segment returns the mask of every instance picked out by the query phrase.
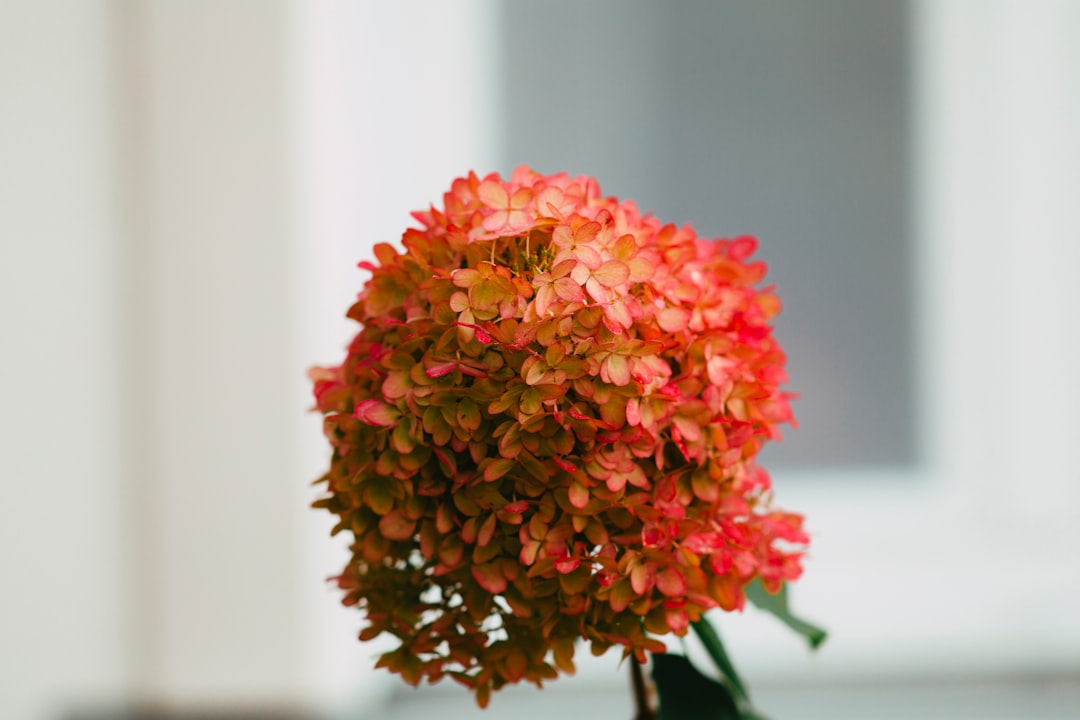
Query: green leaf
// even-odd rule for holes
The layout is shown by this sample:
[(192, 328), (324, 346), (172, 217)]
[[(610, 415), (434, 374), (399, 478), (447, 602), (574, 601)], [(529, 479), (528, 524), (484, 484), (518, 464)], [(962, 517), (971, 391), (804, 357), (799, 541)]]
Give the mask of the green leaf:
[(772, 614), (793, 630), (805, 637), (811, 649), (816, 649), (827, 639), (827, 632), (823, 629), (792, 615), (788, 608), (787, 585), (783, 585), (778, 593), (772, 594), (766, 591), (760, 580), (756, 579), (745, 587), (746, 597), (757, 607)]
[(744, 684), (738, 675), (722, 643), (718, 634), (708, 620), (704, 618), (692, 623), (692, 628), (702, 642), (717, 668), (730, 685), (734, 696), (745, 703), (749, 703), (749, 696)]
[(660, 704), (657, 720), (743, 720), (735, 701), (726, 686), (701, 674), (685, 656), (663, 653), (652, 655), (652, 676), (657, 687)]

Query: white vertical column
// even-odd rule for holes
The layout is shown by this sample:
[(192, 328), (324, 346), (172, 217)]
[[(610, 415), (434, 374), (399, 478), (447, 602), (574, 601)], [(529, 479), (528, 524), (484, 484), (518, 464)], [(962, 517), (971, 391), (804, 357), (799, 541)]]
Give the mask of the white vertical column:
[(994, 640), (1012, 662), (1054, 670), (1074, 661), (1078, 627), (1071, 607), (1080, 579), (1074, 564), (1080, 545), (1074, 529), (1080, 514), (1080, 476), (1078, 470), (1080, 332), (1074, 316), (1080, 302), (1078, 239), (1080, 235), (1080, 153), (1078, 149), (1080, 16), (1075, 3), (1055, 0), (926, 0), (918, 4), (922, 45), (916, 75), (919, 103), (919, 194), (921, 214), (922, 318), (929, 329), (925, 428), (938, 483), (949, 491), (947, 519), (936, 529), (935, 549), (948, 548), (951, 578), (965, 569), (975, 581), (956, 585), (979, 588), (980, 602), (952, 625), (971, 628), (983, 636), (995, 626)]
[(117, 395), (123, 381), (115, 372), (117, 358), (115, 213), (113, 203), (109, 87), (109, 16), (107, 2), (0, 2), (0, 400), (0, 574), (0, 717), (39, 720), (57, 717), (80, 702), (112, 703), (121, 697), (126, 683), (126, 646), (122, 495)]
[(131, 501), (136, 680), (139, 699), (183, 710), (235, 707), (253, 709), (302, 703), (302, 621), (298, 607), (298, 525), (306, 510), (296, 502), (295, 450), (292, 417), (304, 410), (289, 391), (304, 370), (293, 363), (294, 280), (290, 247), (292, 214), (287, 153), (286, 3), (253, 0), (201, 1), (157, 0), (123, 4), (117, 18), (126, 33), (130, 53), (119, 69), (125, 74), (126, 188), (131, 214), (126, 249), (131, 260), (127, 305), (132, 376), (127, 383), (137, 466)]
[(1000, 320), (1000, 346), (1012, 373), (1002, 389), (1001, 420), (1006, 429), (1001, 440), (1012, 450), (1001, 488), (1010, 497), (1006, 517), (1018, 512), (1038, 523), (1044, 532), (1073, 536), (1080, 513), (1080, 327), (1077, 316), (1080, 311), (1080, 11), (1071, 0), (1011, 1), (1003, 6), (997, 36), (1001, 51), (995, 69), (1000, 79), (1000, 166), (995, 176), (1008, 200), (1002, 205), (998, 232), (1003, 236), (1007, 268), (999, 289), (1006, 299), (1005, 313)]
[[(366, 205), (363, 176), (370, 171), (360, 160), (363, 146), (371, 141), (363, 131), (363, 112), (357, 107), (356, 76), (366, 48), (357, 48), (354, 39), (359, 29), (361, 4), (325, 1), (292, 4), (290, 85), (292, 102), (291, 141), (295, 172), (291, 188), (297, 201), (292, 267), (295, 292), (292, 359), (297, 368), (339, 362), (353, 327), (343, 314), (355, 298), (359, 276), (356, 260), (370, 250), (371, 240), (365, 236), (363, 220), (372, 209)], [(334, 708), (365, 704), (370, 708), (384, 699), (390, 688), (374, 671), (373, 648), (362, 646), (357, 637), (362, 621), (355, 609), (341, 607), (338, 588), (325, 580), (341, 572), (349, 556), (347, 535), (329, 538), (334, 521), (328, 513), (307, 511), (302, 524), (302, 576), (298, 579), (307, 631), (303, 650), (307, 659), (304, 681), (310, 693)], [(305, 508), (324, 491), (308, 483), (324, 474), (329, 461), (320, 415), (298, 412), (293, 419), (299, 454), (296, 469), (296, 504)], [(310, 384), (299, 374), (290, 385), (297, 406), (312, 406)]]
[[(297, 366), (340, 363), (348, 340), (359, 328), (343, 316), (367, 277), (355, 264), (371, 257), (371, 247), (378, 242), (398, 243), (405, 228), (415, 223), (408, 212), (439, 203), (451, 180), (473, 169), (483, 174), (496, 168), (501, 111), (496, 90), (498, 75), (495, 3), (490, 0), (462, 0), (450, 3), (317, 1), (293, 3), (291, 21), (294, 177), (293, 189), (298, 200), (297, 237), (290, 265), (297, 287), (294, 359)], [(378, 644), (361, 645), (356, 638), (362, 620), (359, 612), (339, 606), (340, 595), (322, 580), (340, 572), (347, 560), (346, 538), (330, 541), (331, 516), (312, 512), (304, 522), (304, 616), (307, 623), (308, 680), (313, 692), (347, 702), (370, 702), (391, 687), (387, 673), (372, 670)], [(317, 478), (330, 461), (318, 416), (297, 417), (296, 431), (301, 440), (298, 478)], [(300, 485), (299, 502), (311, 502), (321, 490)], [(302, 382), (295, 385), (297, 401), (310, 404), (309, 387)]]
[(921, 317), (931, 329), (925, 381), (930, 386), (924, 427), (932, 458), (971, 510), (1003, 533), (1037, 525), (1062, 530), (1080, 514), (1077, 468), (1078, 336), (1075, 309), (1080, 306), (1078, 238), (1080, 230), (1076, 200), (1080, 195), (1080, 157), (1078, 128), (1080, 26), (1075, 4), (1062, 0), (952, 0), (917, 3), (919, 21), (916, 76), (920, 157), (917, 193), (921, 211)]
[(995, 474), (1002, 461), (997, 455), (1003, 447), (982, 431), (1000, 406), (989, 385), (1004, 376), (1003, 355), (992, 351), (1003, 300), (996, 288), (1006, 262), (1004, 237), (996, 229), (995, 209), (1002, 205), (1001, 187), (993, 181), (999, 162), (993, 127), (995, 80), (985, 68), (999, 50), (991, 31), (992, 21), (985, 12), (973, 13), (972, 2), (927, 0), (916, 4), (914, 88), (916, 140), (916, 202), (918, 209), (919, 259), (916, 290), (920, 321), (927, 330), (923, 351), (929, 353), (922, 362), (924, 394), (922, 432), (932, 465), (940, 470), (943, 480), (961, 499), (979, 498), (978, 485)]

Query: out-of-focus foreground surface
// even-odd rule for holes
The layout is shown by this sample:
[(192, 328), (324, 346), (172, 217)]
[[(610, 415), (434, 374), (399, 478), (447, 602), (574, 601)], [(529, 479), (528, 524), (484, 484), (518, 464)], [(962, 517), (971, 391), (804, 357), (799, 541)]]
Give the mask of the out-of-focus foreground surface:
[[(754, 688), (755, 704), (771, 718), (789, 718), (793, 720), (971, 720), (1074, 720), (1080, 709), (1080, 684), (1074, 680), (1044, 679), (1024, 682), (931, 681), (850, 685), (834, 684), (819, 687), (793, 686), (767, 686)], [(612, 689), (604, 693), (583, 690), (540, 694), (529, 691), (508, 690), (504, 696), (497, 697), (483, 715), (459, 694), (436, 693), (404, 695), (389, 707), (385, 717), (397, 720), (480, 717), (490, 720), (539, 720), (550, 717), (597, 718), (631, 718), (634, 710), (628, 695)]]
[[(597, 175), (605, 189), (707, 234), (756, 232), (787, 308), (776, 332), (788, 351), (807, 441), (795, 430), (775, 472), (780, 504), (806, 513), (815, 545), (793, 597), (801, 613), (831, 628), (831, 640), (813, 657), (782, 628), (752, 612), (718, 621), (763, 710), (778, 718), (1080, 718), (1080, 545), (1079, 338), (1080, 248), (1080, 5), (1066, 0), (940, 0), (749, 4), (545, 3), (546, 17), (522, 3), (470, 0), (440, 3), (275, 0), (0, 0), (0, 398), (0, 718), (43, 720), (107, 717), (473, 717), (480, 713), (451, 685), (413, 693), (371, 669), (375, 649), (355, 642), (360, 620), (323, 581), (340, 570), (341, 546), (327, 539), (329, 519), (307, 509), (326, 457), (303, 374), (309, 365), (336, 362), (353, 328), (341, 317), (365, 277), (355, 266), (377, 241), (396, 241), (416, 210), (468, 169), (507, 171), (519, 163)], [(540, 694), (517, 688), (495, 697), (488, 717), (630, 717), (630, 696), (614, 656), (583, 663), (579, 676)]]

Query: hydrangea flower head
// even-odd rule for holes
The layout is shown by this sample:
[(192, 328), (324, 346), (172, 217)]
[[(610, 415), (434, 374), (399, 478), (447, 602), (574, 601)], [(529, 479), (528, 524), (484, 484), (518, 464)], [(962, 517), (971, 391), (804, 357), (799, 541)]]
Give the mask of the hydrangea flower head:
[(441, 207), (413, 214), (419, 225), (403, 233), (403, 253), (384, 243), (375, 247), (376, 263), (360, 263), (373, 274), (347, 314), (361, 325), (341, 366), (312, 370), (315, 397), (333, 453), (324, 497), (314, 503), (339, 517), (335, 530), (353, 534), (352, 559), (337, 580), (346, 604), (361, 607), (367, 621), (361, 640), (388, 633), (401, 643), (377, 662), (413, 684), (449, 677), (471, 688), (484, 706), (495, 688), (525, 680), (537, 684), (572, 671), (575, 642), (584, 641), (596, 655), (616, 646), (640, 659), (665, 649), (661, 636), (680, 635), (709, 608), (742, 609), (745, 585), (758, 578), (772, 592), (799, 576), (806, 539), (801, 516), (772, 509), (769, 477), (754, 458), (792, 416), (783, 384), (785, 358), (769, 326), (781, 301), (760, 284), (766, 272), (752, 237), (709, 240), (640, 212), (633, 203), (602, 196), (595, 179), (518, 169), (510, 179), (472, 174), (454, 181)]

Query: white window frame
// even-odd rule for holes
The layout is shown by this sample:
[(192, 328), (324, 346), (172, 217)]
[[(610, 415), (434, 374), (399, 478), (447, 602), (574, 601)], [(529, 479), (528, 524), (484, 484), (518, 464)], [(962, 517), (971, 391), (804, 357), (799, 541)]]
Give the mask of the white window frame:
[[(1074, 68), (1080, 68), (1080, 10), (1067, 0), (917, 0), (913, 20), (916, 242), (917, 400), (921, 461), (910, 467), (776, 473), (779, 506), (805, 513), (814, 539), (806, 574), (793, 591), (798, 612), (829, 627), (833, 638), (810, 663), (789, 634), (755, 612), (718, 620), (747, 673), (759, 677), (843, 677), (1056, 670), (1080, 667), (1080, 619), (1071, 606), (1080, 595), (1078, 451), (1075, 407), (1080, 400), (1078, 339), (1067, 310), (1080, 307), (1077, 241), (1080, 236), (1080, 153), (1075, 129), (1080, 123)], [(356, 19), (342, 2), (301, 7), (300, 87), (309, 87), (297, 126), (304, 198), (300, 235), (310, 240), (298, 269), (307, 293), (301, 315), (317, 323), (304, 339), (319, 359), (334, 361), (352, 328), (326, 321), (340, 316), (361, 278), (351, 271), (364, 242), (397, 238), (417, 203), (438, 199), (448, 180), (468, 170), (495, 167), (497, 37), (492, 2), (473, 0), (445, 9), (401, 3), (365, 11), (364, 44), (341, 28)], [(345, 614), (324, 627), (311, 651), (323, 659), (317, 666), (348, 684), (370, 663), (371, 651), (358, 652)], [(365, 107), (365, 102), (396, 96), (403, 111), (418, 108), (417, 87), (438, 97), (444, 141), (433, 142), (422, 126), (401, 122), (391, 107)], [(394, 61), (406, 26), (415, 63)], [(325, 541), (310, 550), (318, 566), (327, 566)], [(440, 77), (420, 78), (420, 67), (441, 67)], [(444, 92), (452, 77), (469, 78), (452, 94)], [(360, 156), (372, 159), (367, 168), (354, 166)], [(330, 613), (322, 594), (316, 612)], [(313, 443), (306, 457), (321, 458)]]
[[(921, 462), (910, 468), (778, 476), (781, 504), (804, 511), (816, 536), (806, 575), (794, 591), (799, 610), (831, 627), (834, 640), (814, 663), (813, 673), (844, 675), (1047, 672), (1075, 669), (1080, 661), (1080, 622), (1072, 608), (1080, 588), (1080, 564), (1074, 527), (1080, 519), (1077, 467), (1077, 331), (1070, 328), (1068, 309), (1080, 307), (1076, 239), (1080, 236), (1076, 200), (1080, 195), (1080, 155), (1077, 143), (1077, 7), (1066, 2), (925, 0), (915, 3), (913, 35), (915, 148), (917, 394)], [(798, 672), (797, 664), (774, 655), (772, 646), (753, 641), (733, 622), (727, 623), (762, 667), (785, 673)]]

